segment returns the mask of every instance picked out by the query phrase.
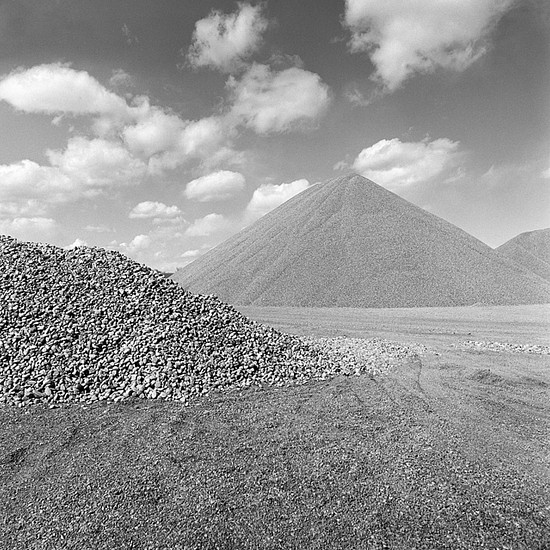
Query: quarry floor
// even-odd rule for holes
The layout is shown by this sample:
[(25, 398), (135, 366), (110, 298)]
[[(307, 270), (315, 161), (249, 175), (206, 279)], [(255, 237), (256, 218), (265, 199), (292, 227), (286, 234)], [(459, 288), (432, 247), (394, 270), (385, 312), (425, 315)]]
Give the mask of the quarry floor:
[[(270, 548), (515, 548), (536, 549), (550, 548), (550, 355), (521, 351), (520, 346), (530, 345), (540, 352), (550, 341), (550, 306), (531, 306), (370, 310), (263, 308), (238, 308), (249, 317), (298, 335), (379, 338), (428, 346), (423, 355), (382, 375), (342, 377), (296, 387), (249, 390), (210, 396), (186, 408), (177, 403), (142, 400), (60, 408), (0, 409), (0, 548), (115, 548), (119, 549)], [(512, 351), (491, 351), (486, 342), (516, 344)]]

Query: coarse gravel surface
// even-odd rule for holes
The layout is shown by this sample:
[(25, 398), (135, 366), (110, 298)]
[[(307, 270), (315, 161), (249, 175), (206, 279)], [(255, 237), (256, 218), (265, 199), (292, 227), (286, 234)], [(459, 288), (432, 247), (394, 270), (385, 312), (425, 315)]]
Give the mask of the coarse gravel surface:
[(339, 360), (346, 372), (358, 374), (366, 373), (378, 374), (383, 373), (392, 367), (430, 351), (428, 347), (416, 343), (402, 344), (383, 339), (347, 338), (349, 337), (302, 337), (304, 341), (315, 347), (319, 347)]
[[(96, 248), (81, 247), (68, 251), (52, 246), (21, 242), (8, 237), (0, 237), (0, 403), (24, 406), (43, 402), (53, 406), (72, 402), (119, 401), (133, 397), (187, 401), (214, 391), (225, 391), (244, 386), (269, 384), (285, 385), (357, 371), (356, 364), (347, 366), (338, 347), (310, 343), (249, 320), (230, 306), (211, 296), (193, 295), (159, 273), (135, 262), (118, 253)], [(390, 346), (372, 342), (368, 346), (374, 361), (362, 364), (362, 370), (375, 369), (376, 357), (383, 363)], [(396, 343), (390, 353), (406, 357), (412, 353)]]
[(466, 349), (480, 349), (492, 351), (515, 353), (527, 353), (543, 355), (550, 355), (550, 346), (546, 345), (539, 345), (521, 344), (485, 341), (479, 341), (465, 340), (467, 341), (462, 341), (456, 346)]
[[(0, 406), (0, 550), (56, 550), (373, 549), (468, 549), (544, 550), (550, 547), (550, 497), (547, 441), (550, 433), (548, 355), (537, 353), (494, 353), (492, 349), (457, 348), (468, 333), (477, 342), (539, 342), (541, 349), (547, 343), (541, 307), (490, 310), (491, 323), (481, 308), (438, 311), (319, 310), (315, 312), (283, 311), (283, 325), (309, 337), (290, 336), (251, 321), (217, 299), (191, 295), (156, 273), (115, 253), (83, 248), (72, 252), (1, 238), (0, 292), (0, 365), (4, 402), (21, 406)], [(126, 372), (156, 374), (155, 381), (172, 385), (173, 377), (197, 373), (184, 400), (164, 394), (156, 384), (145, 393), (117, 394)], [(241, 357), (260, 349), (255, 370), (244, 373), (219, 372), (205, 361), (208, 351), (234, 367)], [(144, 364), (121, 361), (117, 345), (131, 342), (148, 357)], [(43, 375), (53, 376), (57, 400), (39, 395)], [(106, 377), (116, 392), (93, 395)], [(14, 379), (33, 392), (12, 392)], [(97, 339), (113, 330), (122, 340)], [(45, 335), (47, 348), (32, 346)], [(162, 367), (165, 358), (173, 362), (171, 370)], [(267, 321), (274, 312), (260, 315)], [(221, 378), (227, 385), (212, 384)]]
[[(52, 409), (44, 408), (0, 408), (0, 548), (8, 550), (104, 550), (295, 549), (507, 549), (544, 550), (550, 543), (549, 499), (528, 472), (489, 452), (479, 441), (472, 453), (469, 423), (454, 423), (399, 378), (394, 375), (341, 377), (288, 388), (270, 388), (206, 397), (187, 407), (175, 402), (144, 399)], [(418, 368), (413, 361), (408, 368), (413, 382)]]

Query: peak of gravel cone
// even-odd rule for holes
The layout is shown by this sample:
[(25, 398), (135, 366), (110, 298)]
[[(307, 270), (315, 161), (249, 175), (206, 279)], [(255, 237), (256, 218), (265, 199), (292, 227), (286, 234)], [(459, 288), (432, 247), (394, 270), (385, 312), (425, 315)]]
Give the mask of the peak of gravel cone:
[(521, 233), (497, 248), (498, 252), (505, 255), (519, 265), (529, 269), (536, 274), (550, 281), (550, 228)]
[(319, 349), (300, 340), (249, 320), (230, 306), (213, 297), (191, 294), (160, 273), (139, 264), (118, 253), (96, 248), (79, 247), (72, 250), (64, 250), (53, 246), (23, 242), (0, 235), (0, 404), (88, 402), (105, 399), (117, 401), (132, 397), (176, 399), (181, 401), (216, 390), (259, 384), (283, 384), (336, 373), (341, 367)]
[(550, 284), (536, 275), (518, 266), (466, 232), (416, 206), (360, 175), (348, 175), (312, 186), (174, 274), (173, 278), (190, 291), (213, 294), (230, 303), (244, 305), (335, 307), (400, 307), (468, 305), (476, 303), (495, 304), (543, 303), (550, 301)]

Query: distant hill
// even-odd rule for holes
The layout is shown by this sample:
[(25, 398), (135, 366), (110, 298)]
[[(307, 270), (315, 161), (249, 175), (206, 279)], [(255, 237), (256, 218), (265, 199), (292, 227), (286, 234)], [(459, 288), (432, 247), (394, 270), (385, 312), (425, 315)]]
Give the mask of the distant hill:
[(398, 307), (536, 303), (550, 302), (550, 283), (524, 269), (457, 227), (423, 210), (361, 176), (352, 175), (336, 178), (311, 187), (293, 198), (174, 274), (173, 278), (190, 291), (216, 295), (233, 304), (254, 305), (330, 307)]
[(549, 281), (550, 281), (550, 228), (521, 233), (497, 248), (498, 252), (504, 254), (517, 263), (528, 269)]

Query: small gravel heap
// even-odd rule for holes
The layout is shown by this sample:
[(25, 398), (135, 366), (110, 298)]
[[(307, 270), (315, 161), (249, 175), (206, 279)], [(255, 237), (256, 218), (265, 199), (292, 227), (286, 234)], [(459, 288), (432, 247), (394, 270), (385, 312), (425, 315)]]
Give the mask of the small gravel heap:
[(360, 374), (367, 372), (374, 374), (385, 373), (388, 369), (405, 361), (413, 359), (429, 351), (427, 347), (420, 344), (410, 344), (406, 346), (401, 344), (378, 338), (370, 339), (339, 337), (331, 338), (308, 338), (303, 340), (313, 346), (318, 346), (335, 360), (339, 361), (342, 366), (348, 373)]
[[(118, 253), (98, 248), (81, 247), (65, 250), (49, 245), (22, 242), (0, 235), (0, 404), (26, 405), (44, 403), (52, 405), (74, 402), (117, 401), (134, 397), (185, 401), (208, 392), (258, 384), (280, 385), (304, 382), (312, 378), (322, 379), (339, 374), (354, 374), (357, 370), (345, 345), (307, 342), (252, 321), (215, 297), (191, 294), (163, 275)], [(383, 358), (385, 351), (379, 346), (369, 352), (372, 360), (363, 363), (362, 370), (373, 370), (373, 352)]]
[(261, 383), (282, 384), (332, 375), (340, 371), (340, 367), (318, 348), (313, 348), (300, 340), (249, 320), (230, 306), (211, 296), (193, 295), (159, 273), (135, 262), (118, 253), (96, 248), (81, 247), (68, 251), (47, 245), (22, 242), (0, 235), (0, 403), (14, 404), (88, 402), (105, 399), (117, 401), (132, 397), (162, 398), (186, 401), (190, 398), (210, 391)]
[(546, 345), (539, 345), (517, 344), (497, 342), (467, 340), (460, 342), (459, 346), (465, 349), (475, 349), (501, 352), (520, 353), (527, 353), (541, 355), (550, 355), (550, 346)]

